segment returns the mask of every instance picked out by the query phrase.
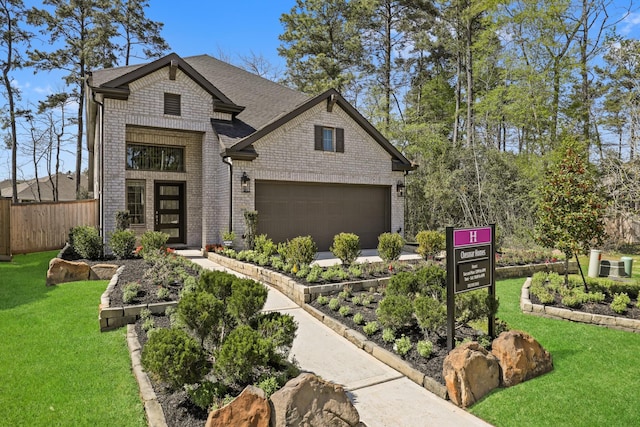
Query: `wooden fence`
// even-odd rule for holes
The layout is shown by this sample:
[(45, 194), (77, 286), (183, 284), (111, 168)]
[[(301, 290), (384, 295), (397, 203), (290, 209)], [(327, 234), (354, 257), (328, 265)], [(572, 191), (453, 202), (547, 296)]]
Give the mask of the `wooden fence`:
[[(98, 226), (98, 200), (86, 200), (63, 202), (51, 202), (12, 204), (9, 199), (10, 213), (6, 216), (6, 201), (2, 199), (0, 206), (0, 256), (6, 251), (6, 255), (28, 253), (62, 248), (68, 238), (68, 233), (73, 226), (85, 225)], [(10, 228), (10, 238), (2, 231)]]
[(0, 261), (7, 261), (11, 259), (11, 200), (0, 198)]

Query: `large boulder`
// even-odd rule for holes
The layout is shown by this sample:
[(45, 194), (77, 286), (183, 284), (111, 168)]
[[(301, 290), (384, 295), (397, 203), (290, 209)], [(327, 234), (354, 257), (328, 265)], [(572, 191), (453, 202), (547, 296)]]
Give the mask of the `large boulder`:
[(359, 425), (359, 415), (356, 409), (348, 398), (342, 386), (325, 381), (310, 373), (304, 373), (289, 381), (286, 385), (271, 396), (272, 410), (272, 416), (271, 425), (276, 427), (297, 426), (316, 426), (351, 427)]
[(470, 342), (459, 346), (450, 352), (445, 359), (443, 365), (443, 372), (449, 397), (457, 406), (468, 407), (499, 386), (500, 382), (500, 370), (497, 358), (476, 342)]
[(232, 426), (255, 427), (268, 427), (270, 422), (271, 410), (269, 403), (263, 390), (254, 386), (247, 386), (242, 393), (231, 402), (220, 409), (210, 412), (205, 427), (221, 427)]
[(525, 332), (514, 330), (503, 333), (492, 342), (492, 353), (498, 358), (502, 373), (502, 381), (503, 385), (509, 387), (538, 376), (553, 370), (553, 364), (551, 355), (531, 336)]
[(83, 262), (78, 262), (68, 261), (58, 258), (53, 258), (49, 264), (49, 269), (47, 273), (46, 282), (46, 286), (56, 285), (62, 283), (76, 281), (89, 280), (91, 271), (89, 265)]

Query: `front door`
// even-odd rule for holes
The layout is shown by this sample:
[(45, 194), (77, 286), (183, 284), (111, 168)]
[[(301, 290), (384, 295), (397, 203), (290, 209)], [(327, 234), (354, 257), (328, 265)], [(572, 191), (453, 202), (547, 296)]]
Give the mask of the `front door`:
[(165, 233), (169, 235), (168, 243), (172, 244), (181, 243), (186, 243), (185, 238), (185, 201), (184, 197), (185, 191), (185, 183), (181, 182), (155, 182), (155, 230)]

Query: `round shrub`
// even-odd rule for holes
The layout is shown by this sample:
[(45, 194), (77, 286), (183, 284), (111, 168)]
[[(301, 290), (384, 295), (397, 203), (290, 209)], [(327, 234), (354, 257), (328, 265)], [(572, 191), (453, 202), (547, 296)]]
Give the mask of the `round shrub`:
[(143, 257), (150, 254), (154, 253), (163, 249), (169, 239), (169, 235), (165, 233), (156, 231), (147, 231), (142, 234), (140, 242), (142, 247), (141, 253)]
[(434, 332), (446, 323), (446, 305), (436, 300), (429, 296), (419, 296), (414, 302), (414, 309), (416, 318), (421, 329), (425, 332)]
[(417, 350), (418, 354), (424, 358), (429, 358), (433, 350), (433, 344), (431, 341), (427, 340), (422, 340), (417, 343)]
[(407, 324), (412, 320), (413, 308), (411, 300), (408, 296), (402, 295), (389, 295), (382, 299), (376, 311), (379, 322), (386, 328), (397, 330)]
[(498, 305), (498, 301), (493, 299), (484, 288), (483, 289), (467, 292), (466, 292), (456, 296), (455, 307), (455, 315), (457, 320), (462, 323), (466, 323), (486, 318), (491, 314), (497, 312)]
[(426, 231), (424, 230), (419, 232), (416, 236), (416, 240), (418, 244), (417, 252), (425, 259), (427, 259), (436, 255), (445, 248), (445, 238), (444, 234), (436, 231)]
[(227, 308), (227, 312), (240, 323), (246, 324), (262, 310), (266, 301), (268, 292), (266, 287), (256, 281), (249, 279), (236, 279), (232, 282), (232, 291), (230, 297), (226, 300)]
[(310, 264), (315, 258), (317, 250), (317, 247), (311, 236), (298, 236), (287, 242), (283, 247), (280, 252), (284, 258), (286, 263), (301, 266)]
[(177, 311), (178, 315), (185, 325), (193, 331), (203, 344), (206, 338), (210, 336), (216, 345), (220, 338), (223, 317), (225, 313), (225, 308), (224, 303), (213, 295), (206, 292), (191, 292), (183, 295), (177, 306)]
[(356, 313), (353, 317), (353, 321), (358, 325), (362, 325), (364, 322), (364, 316), (360, 313)]
[(610, 305), (610, 308), (615, 312), (619, 314), (626, 312), (627, 308), (631, 301), (630, 297), (625, 293), (618, 293), (614, 295), (613, 300)]
[(213, 295), (222, 301), (226, 301), (232, 293), (232, 287), (233, 283), (236, 279), (236, 276), (222, 271), (205, 271), (200, 276), (197, 286), (197, 290), (207, 292)]
[(269, 361), (273, 359), (273, 345), (271, 341), (263, 338), (259, 332), (254, 330), (247, 325), (241, 325), (232, 331), (222, 345), (216, 355), (216, 362), (215, 369), (219, 373), (228, 381), (237, 383), (242, 385), (249, 384), (254, 374), (254, 370), (267, 365)]
[(396, 233), (382, 233), (378, 238), (379, 243), (377, 248), (379, 255), (386, 264), (392, 261), (398, 260), (400, 256), (405, 242), (401, 235)]
[(169, 329), (161, 328), (150, 334), (147, 342), (143, 348), (141, 358), (143, 368), (175, 389), (179, 389), (186, 384), (193, 384), (199, 382), (210, 369), (206, 354), (200, 345), (182, 329)]
[(351, 308), (348, 306), (341, 306), (339, 309), (339, 314), (343, 317), (347, 317), (351, 312)]
[(382, 334), (382, 338), (385, 342), (390, 343), (395, 341), (395, 331), (391, 328), (384, 328)]
[(404, 356), (411, 350), (412, 346), (409, 337), (402, 335), (402, 337), (398, 339), (396, 339), (394, 345), (394, 349), (399, 355)]
[(414, 294), (418, 291), (419, 287), (419, 283), (416, 274), (408, 272), (399, 272), (391, 277), (385, 291), (385, 295), (403, 295), (410, 296)]
[(263, 254), (269, 257), (277, 253), (277, 246), (266, 234), (262, 234), (255, 237), (254, 246), (254, 250), (259, 253)]
[(366, 335), (370, 336), (374, 334), (379, 331), (379, 326), (377, 321), (370, 321), (372, 322), (368, 322), (363, 328), (363, 332), (364, 331)]
[(129, 230), (119, 230), (112, 233), (109, 244), (113, 253), (117, 259), (127, 259), (131, 257), (135, 248), (136, 235), (133, 231)]
[(337, 312), (340, 307), (340, 300), (337, 298), (331, 298), (331, 299), (328, 304), (330, 309)]
[(361, 254), (359, 238), (355, 233), (342, 233), (335, 235), (332, 246), (329, 248), (333, 255), (340, 259), (345, 266), (350, 266)]
[(98, 231), (95, 227), (89, 226), (77, 226), (72, 229), (70, 235), (75, 252), (83, 258), (93, 260), (101, 258), (103, 250), (103, 243)]
[(263, 313), (258, 317), (257, 326), (257, 331), (261, 334), (263, 338), (271, 340), (275, 349), (281, 354), (286, 356), (291, 348), (296, 335), (298, 326), (292, 315), (276, 312), (270, 312), (268, 313)]
[(446, 298), (446, 269), (434, 264), (418, 269), (416, 273), (418, 284), (418, 292), (423, 295), (429, 295), (433, 298), (442, 301)]

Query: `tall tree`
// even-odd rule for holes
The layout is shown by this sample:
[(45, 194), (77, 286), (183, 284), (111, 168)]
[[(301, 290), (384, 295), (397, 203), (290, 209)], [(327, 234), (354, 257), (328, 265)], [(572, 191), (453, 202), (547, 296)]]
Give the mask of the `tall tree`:
[[(310, 94), (320, 93), (330, 88), (334, 88), (347, 96), (347, 92), (352, 86), (356, 78), (357, 68), (362, 64), (363, 52), (359, 23), (363, 9), (358, 0), (296, 0), (296, 4), (289, 13), (283, 14), (280, 19), (286, 31), (278, 37), (282, 43), (278, 49), (279, 55), (285, 58), (287, 63), (287, 82), (297, 89)], [(354, 99), (356, 95), (352, 93), (350, 97)]]
[(8, 142), (11, 148), (11, 163), (12, 195), (13, 201), (17, 203), (17, 152), (18, 142), (16, 120), (19, 113), (15, 102), (19, 97), (19, 90), (13, 86), (11, 74), (15, 69), (22, 68), (24, 63), (19, 46), (28, 43), (30, 35), (25, 29), (26, 13), (22, 0), (0, 0), (0, 49), (3, 53), (0, 63), (2, 70), (1, 80), (8, 104), (6, 107), (8, 115), (1, 118), (0, 125), (2, 129), (11, 129), (8, 138)]
[(128, 67), (131, 58), (143, 59), (158, 58), (162, 56), (169, 48), (161, 33), (164, 24), (160, 22), (154, 21), (146, 17), (145, 11), (149, 6), (149, 0), (115, 0), (114, 9), (119, 36), (120, 38), (124, 39), (124, 43), (120, 44), (121, 58), (124, 59), (124, 65)]
[(53, 11), (35, 8), (29, 13), (29, 23), (42, 27), (41, 33), (48, 36), (52, 45), (61, 47), (50, 52), (35, 49), (29, 53), (36, 71), (64, 70), (68, 73), (64, 79), (71, 88), (70, 95), (77, 103), (77, 133), (75, 174), (76, 182), (76, 195), (80, 196), (80, 183), (82, 168), (83, 136), (83, 121), (85, 94), (85, 81), (89, 71), (97, 68), (110, 67), (116, 63), (116, 47), (111, 40), (117, 33), (109, 3), (101, 0), (43, 0), (44, 5), (53, 7)]

